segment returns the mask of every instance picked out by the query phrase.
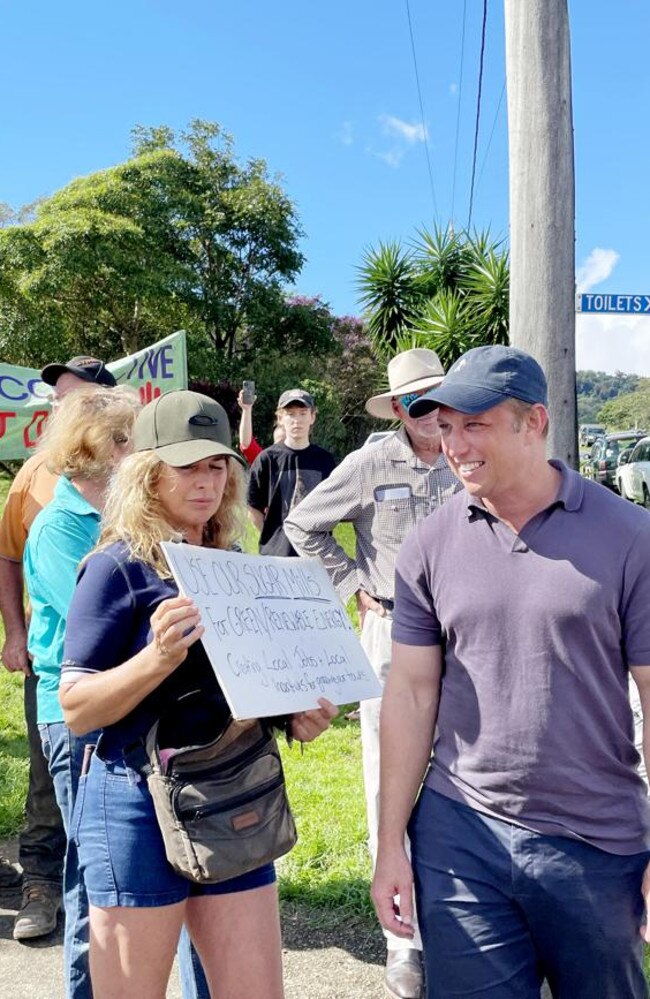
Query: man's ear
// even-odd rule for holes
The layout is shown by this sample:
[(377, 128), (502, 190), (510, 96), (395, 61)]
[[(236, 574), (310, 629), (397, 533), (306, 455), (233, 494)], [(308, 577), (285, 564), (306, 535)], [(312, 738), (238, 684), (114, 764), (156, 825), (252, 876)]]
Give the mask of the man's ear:
[(394, 415), (397, 419), (403, 420), (403, 416), (400, 410), (400, 407), (398, 402), (395, 398), (391, 398), (391, 408)]
[(540, 403), (533, 405), (527, 413), (527, 422), (530, 429), (538, 433), (543, 433), (548, 424), (549, 418), (548, 412), (545, 406)]

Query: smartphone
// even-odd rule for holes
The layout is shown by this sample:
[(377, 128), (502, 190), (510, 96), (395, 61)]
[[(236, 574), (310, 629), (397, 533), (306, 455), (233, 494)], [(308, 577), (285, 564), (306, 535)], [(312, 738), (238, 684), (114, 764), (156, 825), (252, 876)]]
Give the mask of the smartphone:
[(255, 399), (255, 383), (251, 380), (244, 380), (242, 384), (242, 400), (244, 404), (253, 404)]

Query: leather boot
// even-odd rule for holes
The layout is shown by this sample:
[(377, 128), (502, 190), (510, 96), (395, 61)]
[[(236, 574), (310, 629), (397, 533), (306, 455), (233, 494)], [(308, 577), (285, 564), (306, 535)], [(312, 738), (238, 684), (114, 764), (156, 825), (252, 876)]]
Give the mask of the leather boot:
[(32, 939), (47, 935), (57, 928), (57, 917), (62, 905), (62, 891), (61, 886), (44, 882), (32, 881), (23, 884), (22, 903), (14, 923), (13, 936), (15, 940), (23, 940)]
[(385, 972), (385, 984), (386, 990), (391, 999), (420, 999), (423, 995), (423, 972), (421, 951), (410, 948), (402, 948), (388, 951)]

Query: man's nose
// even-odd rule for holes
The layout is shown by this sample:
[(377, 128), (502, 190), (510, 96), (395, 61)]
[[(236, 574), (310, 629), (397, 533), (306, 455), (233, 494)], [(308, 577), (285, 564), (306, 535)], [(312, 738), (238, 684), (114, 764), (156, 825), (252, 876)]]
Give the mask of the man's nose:
[(465, 435), (459, 430), (452, 430), (443, 436), (443, 447), (445, 452), (451, 457), (457, 457), (463, 455), (466, 449)]

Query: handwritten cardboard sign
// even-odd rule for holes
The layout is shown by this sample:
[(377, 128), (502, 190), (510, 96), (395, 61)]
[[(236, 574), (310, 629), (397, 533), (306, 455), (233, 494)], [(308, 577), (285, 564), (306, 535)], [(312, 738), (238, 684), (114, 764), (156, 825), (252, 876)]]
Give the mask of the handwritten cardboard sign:
[(253, 556), (182, 544), (164, 543), (162, 547), (180, 591), (193, 599), (200, 610), (205, 631), (202, 641), (235, 718), (274, 716), (317, 707), (318, 698), (324, 696), (337, 705), (379, 696), (382, 690), (323, 566), (317, 559), (305, 559)]

